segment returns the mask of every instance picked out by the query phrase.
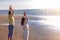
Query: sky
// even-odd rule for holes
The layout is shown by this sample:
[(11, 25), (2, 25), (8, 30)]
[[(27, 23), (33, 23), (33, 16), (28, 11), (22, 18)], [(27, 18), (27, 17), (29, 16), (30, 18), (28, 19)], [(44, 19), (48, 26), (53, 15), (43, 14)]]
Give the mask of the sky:
[(3, 9), (9, 9), (9, 6), (12, 5), (13, 9), (49, 9), (56, 8), (60, 8), (60, 0), (0, 0), (0, 10)]

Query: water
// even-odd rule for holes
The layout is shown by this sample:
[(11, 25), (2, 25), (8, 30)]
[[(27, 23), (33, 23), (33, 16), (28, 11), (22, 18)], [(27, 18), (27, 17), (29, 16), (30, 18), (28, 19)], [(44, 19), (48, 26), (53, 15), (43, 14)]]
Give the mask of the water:
[[(35, 24), (40, 26), (38, 27), (41, 27), (41, 25), (46, 25), (47, 28), (57, 30), (60, 30), (60, 16), (40, 16), (38, 17), (42, 19), (38, 20), (31, 20), (29, 21)], [(47, 27), (47, 26), (48, 26), (49, 27)]]
[[(31, 9), (29, 10), (27, 9), (27, 10), (14, 10), (14, 15), (20, 16), (23, 15), (24, 11), (26, 11), (27, 15), (29, 19), (29, 23), (31, 26), (32, 24), (36, 24), (36, 26), (41, 27), (41, 25), (46, 25), (46, 27), (45, 28), (54, 29), (54, 30), (60, 30), (60, 16), (56, 16), (56, 15), (50, 14), (48, 13), (48, 14), (46, 12), (44, 13), (43, 10), (40, 10), (40, 9)], [(0, 10), (0, 15), (7, 15), (8, 14), (8, 10)], [(29, 16), (31, 16), (29, 17)], [(52, 26), (54, 26), (52, 27)], [(30, 18), (31, 17), (31, 18)], [(48, 26), (48, 27), (47, 26)], [(49, 26), (50, 26), (50, 27)]]
[[(36, 40), (60, 40), (60, 16), (54, 15), (52, 13), (50, 14), (49, 13), (48, 14), (43, 12), (42, 10), (25, 10), (27, 14), (29, 21), (28, 21), (29, 27), (30, 27), (30, 35), (32, 40), (35, 40), (36, 39)], [(15, 13), (14, 14), (15, 16), (20, 16), (23, 15), (24, 10), (16, 10), (14, 11)], [(20, 31), (20, 19), (19, 20), (18, 19), (15, 20), (15, 23), (17, 23), (15, 24), (17, 26), (15, 27), (18, 31)], [(8, 14), (8, 10), (4, 10), (4, 11), (3, 10), (0, 10), (0, 15), (7, 15)], [(4, 23), (2, 25), (8, 25), (8, 23)], [(19, 35), (21, 34), (18, 32), (15, 31), (14, 32), (19, 33)], [(1, 24), (0, 24), (1, 25)]]
[[(14, 10), (14, 14), (20, 14), (20, 15), (24, 13), (24, 11), (26, 11), (27, 15), (36, 15), (43, 14), (41, 13), (36, 9), (32, 9), (28, 10), (29, 9), (26, 10)], [(0, 14), (8, 14), (8, 10), (0, 10)]]
[[(45, 11), (42, 9), (27, 9), (23, 10), (25, 9), (20, 10), (18, 9), (19, 10), (14, 10), (14, 14), (21, 15), (25, 12), (24, 11), (28, 14), (26, 15), (55, 15), (55, 12), (51, 12), (51, 13), (47, 11)], [(8, 14), (8, 10), (0, 10), (0, 14)]]

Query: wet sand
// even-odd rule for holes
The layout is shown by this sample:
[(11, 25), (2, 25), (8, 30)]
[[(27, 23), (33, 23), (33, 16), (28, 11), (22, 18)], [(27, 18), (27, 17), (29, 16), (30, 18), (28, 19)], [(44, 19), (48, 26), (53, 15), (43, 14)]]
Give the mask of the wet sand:
[[(31, 33), (29, 34), (30, 36), (29, 36), (29, 40), (60, 40), (60, 31), (57, 30), (57, 31), (53, 29), (51, 29), (47, 27), (51, 27), (50, 25), (46, 25), (44, 24), (44, 25), (41, 25), (41, 24), (39, 25), (35, 23), (31, 22), (29, 24), (30, 31), (29, 32)], [(0, 15), (0, 40), (7, 40), (7, 36), (8, 36), (8, 25), (1, 25), (1, 24), (8, 23), (8, 20), (6, 15)], [(21, 17), (20, 16), (14, 16), (15, 18), (16, 25), (14, 26), (14, 32), (13, 32), (13, 40), (23, 40), (22, 31), (23, 31), (23, 28), (20, 26), (20, 22), (19, 22)], [(18, 20), (18, 21), (17, 20)], [(53, 26), (52, 27), (53, 27)]]

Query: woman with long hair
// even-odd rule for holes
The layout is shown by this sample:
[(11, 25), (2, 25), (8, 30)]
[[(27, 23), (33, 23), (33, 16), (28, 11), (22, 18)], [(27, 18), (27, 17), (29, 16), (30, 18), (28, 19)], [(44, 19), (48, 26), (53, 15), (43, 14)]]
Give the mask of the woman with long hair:
[(26, 12), (24, 12), (24, 15), (21, 20), (21, 25), (23, 28), (23, 40), (29, 40), (29, 30), (28, 19), (26, 15)]

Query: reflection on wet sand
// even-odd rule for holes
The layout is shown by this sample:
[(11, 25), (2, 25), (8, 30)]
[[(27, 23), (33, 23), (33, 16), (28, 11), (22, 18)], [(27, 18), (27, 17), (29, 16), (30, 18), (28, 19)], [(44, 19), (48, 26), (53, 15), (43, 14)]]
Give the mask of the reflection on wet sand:
[[(60, 40), (60, 30), (56, 30), (54, 29), (55, 26), (52, 25), (48, 25), (48, 24), (47, 25), (44, 23), (40, 21), (40, 22), (36, 20), (35, 22), (34, 20), (33, 21), (31, 20), (29, 21), (29, 27), (30, 27), (30, 37), (29, 40)], [(7, 40), (7, 35), (8, 35), (8, 25), (4, 23), (8, 23), (8, 21), (7, 21), (7, 16), (2, 15), (0, 16), (0, 40)], [(20, 26), (20, 16), (15, 16), (15, 18), (16, 19), (15, 22), (16, 22), (16, 24), (14, 28), (14, 33), (13, 33), (13, 40), (23, 40), (23, 37), (22, 37), (22, 31), (23, 31), (22, 27)], [(3, 18), (2, 16), (4, 16)], [(2, 26), (1, 24), (3, 24)], [(57, 27), (56, 28), (57, 28)]]

